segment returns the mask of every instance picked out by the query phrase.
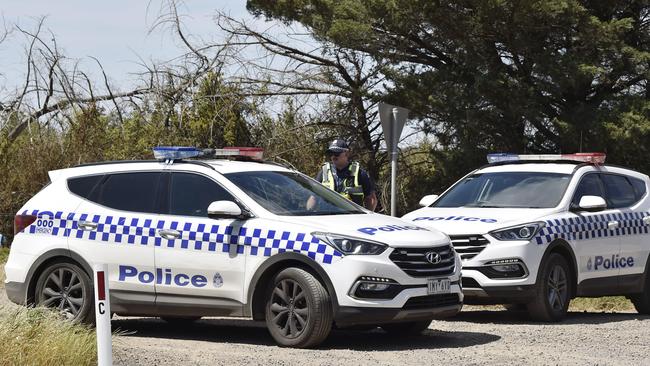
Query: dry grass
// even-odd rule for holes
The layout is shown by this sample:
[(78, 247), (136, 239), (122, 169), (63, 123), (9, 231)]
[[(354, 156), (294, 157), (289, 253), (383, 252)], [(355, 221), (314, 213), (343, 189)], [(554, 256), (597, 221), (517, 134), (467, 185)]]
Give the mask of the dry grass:
[(63, 320), (57, 313), (41, 308), (25, 308), (21, 307), (14, 309), (0, 308), (0, 346), (2, 350), (0, 354), (0, 365), (87, 365), (96, 364), (96, 337), (93, 329)]
[[(56, 313), (44, 308), (4, 307), (0, 305), (0, 366), (18, 365), (87, 365), (96, 364), (96, 337), (94, 329), (66, 321)], [(3, 247), (0, 251), (0, 290), (4, 292), (4, 267), (9, 251)]]
[(572, 311), (601, 312), (613, 312), (636, 311), (630, 300), (623, 296), (615, 296), (613, 297), (587, 298), (576, 298), (571, 302), (569, 310)]
[(4, 289), (4, 282), (5, 278), (4, 269), (4, 264), (6, 263), (9, 253), (9, 249), (7, 248), (0, 248), (0, 289)]

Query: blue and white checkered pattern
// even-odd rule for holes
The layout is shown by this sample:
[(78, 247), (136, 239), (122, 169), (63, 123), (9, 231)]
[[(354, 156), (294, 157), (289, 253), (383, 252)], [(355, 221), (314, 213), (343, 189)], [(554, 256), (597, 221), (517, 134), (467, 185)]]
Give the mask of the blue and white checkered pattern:
[[(605, 214), (566, 218), (547, 220), (545, 226), (539, 231), (534, 239), (537, 244), (547, 244), (557, 239), (563, 239), (568, 241), (585, 240), (597, 238), (649, 234), (650, 226), (643, 222), (643, 218), (650, 215), (648, 212), (628, 213), (621, 213)], [(619, 224), (618, 228), (614, 229), (608, 228), (608, 223), (616, 220)]]
[[(143, 245), (153, 245), (160, 248), (229, 253), (233, 244), (238, 254), (269, 257), (275, 254), (289, 251), (303, 254), (319, 262), (329, 264), (343, 256), (341, 253), (310, 234), (245, 226), (209, 224), (198, 222), (187, 222), (159, 219), (145, 219), (133, 217), (122, 217), (34, 210), (26, 210), (22, 214), (37, 216), (40, 220), (29, 226), (25, 231), (31, 234), (44, 234), (120, 244)], [(165, 239), (157, 235), (158, 230), (169, 229), (181, 232), (181, 237), (177, 239)], [(80, 220), (97, 223), (96, 230), (84, 230), (79, 227)]]

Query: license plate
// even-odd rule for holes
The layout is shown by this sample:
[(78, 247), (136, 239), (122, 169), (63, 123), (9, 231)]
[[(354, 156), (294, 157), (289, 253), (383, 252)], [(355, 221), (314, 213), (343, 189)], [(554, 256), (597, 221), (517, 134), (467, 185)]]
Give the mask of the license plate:
[(434, 294), (449, 293), (450, 291), (450, 280), (448, 279), (430, 279), (427, 284), (428, 294)]

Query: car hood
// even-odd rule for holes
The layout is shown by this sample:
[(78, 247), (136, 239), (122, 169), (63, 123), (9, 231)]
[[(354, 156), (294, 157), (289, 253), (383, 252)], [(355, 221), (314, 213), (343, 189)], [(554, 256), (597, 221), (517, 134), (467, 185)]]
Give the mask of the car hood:
[(442, 231), (449, 235), (476, 234), (484, 234), (490, 231), (511, 226), (533, 222), (556, 211), (556, 209), (534, 209), (526, 208), (522, 209), (500, 208), (447, 208), (425, 207), (409, 213), (401, 218), (405, 220), (421, 226)]
[(449, 243), (449, 239), (447, 235), (435, 229), (426, 228), (421, 225), (394, 217), (372, 213), (367, 214), (314, 216), (305, 216), (292, 218), (292, 223), (308, 226), (314, 231), (323, 232), (354, 237), (360, 239), (366, 239), (383, 243), (393, 247), (421, 247), (443, 245)]

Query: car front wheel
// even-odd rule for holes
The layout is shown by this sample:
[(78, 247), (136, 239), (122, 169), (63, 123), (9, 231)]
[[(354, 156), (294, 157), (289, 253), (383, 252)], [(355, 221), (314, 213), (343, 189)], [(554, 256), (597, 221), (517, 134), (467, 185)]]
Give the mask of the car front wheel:
[(571, 297), (573, 285), (568, 264), (564, 257), (556, 253), (552, 253), (542, 266), (541, 271), (540, 282), (537, 287), (537, 295), (535, 300), (527, 305), (529, 313), (534, 320), (549, 322), (556, 322), (562, 320), (566, 315)]
[(316, 346), (326, 339), (331, 330), (333, 316), (330, 298), (329, 294), (323, 286), (313, 275), (306, 271), (298, 268), (287, 268), (278, 273), (273, 279), (265, 307), (266, 323), (270, 334), (279, 345), (288, 347), (305, 348)]

